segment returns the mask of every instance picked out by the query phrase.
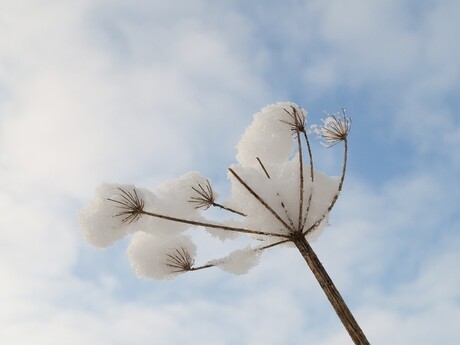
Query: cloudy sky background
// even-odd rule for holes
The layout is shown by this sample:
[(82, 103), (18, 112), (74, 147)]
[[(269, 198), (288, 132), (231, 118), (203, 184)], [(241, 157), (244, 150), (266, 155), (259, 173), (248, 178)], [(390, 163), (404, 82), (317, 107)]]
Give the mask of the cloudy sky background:
[[(365, 0), (258, 1), (91, 1), (15, 0), (0, 3), (0, 343), (9, 345), (42, 344), (304, 344), (337, 345), (352, 343), (302, 258), (294, 250), (280, 249), (265, 252), (260, 265), (244, 276), (235, 276), (216, 270), (191, 273), (172, 281), (160, 282), (136, 279), (125, 254), (127, 240), (101, 252), (81, 239), (76, 218), (80, 209), (93, 197), (94, 189), (102, 182), (123, 182), (150, 188), (193, 169), (211, 178), (222, 196), (229, 192), (225, 168), (234, 161), (235, 146), (254, 113), (267, 104), (288, 100), (307, 108), (310, 123), (318, 123), (325, 112), (335, 112), (344, 106), (353, 118), (348, 175), (344, 191), (332, 215), (331, 226), (313, 245), (372, 344), (458, 344), (460, 311), (460, 151), (460, 40), (460, 2), (453, 0), (423, 1)], [(340, 174), (340, 147), (327, 150), (315, 144), (315, 158), (319, 169), (334, 175)], [(200, 233), (202, 258), (220, 253), (219, 243)]]

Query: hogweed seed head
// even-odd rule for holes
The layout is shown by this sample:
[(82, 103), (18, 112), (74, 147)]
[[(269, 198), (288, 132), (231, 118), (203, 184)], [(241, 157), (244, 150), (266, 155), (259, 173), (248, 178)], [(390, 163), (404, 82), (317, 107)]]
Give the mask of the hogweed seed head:
[(192, 270), (195, 261), (190, 254), (183, 246), (178, 249), (177, 248), (171, 253), (166, 254), (167, 258), (166, 263), (167, 266), (173, 269), (172, 273), (176, 273), (185, 272)]
[(305, 113), (302, 109), (299, 110), (295, 107), (291, 105), (290, 110), (286, 109), (283, 110), (288, 114), (289, 118), (289, 120), (279, 120), (282, 122), (287, 124), (291, 126), (291, 131), (296, 134), (305, 131), (306, 122), (306, 118)]
[(196, 196), (192, 196), (188, 201), (197, 205), (194, 207), (197, 209), (202, 209), (206, 210), (215, 204), (215, 194), (209, 181), (206, 178), (206, 185), (199, 183), (197, 187), (193, 186), (191, 187), (196, 194)]
[(133, 188), (132, 192), (128, 192), (121, 188), (117, 188), (120, 192), (118, 195), (119, 199), (108, 198), (108, 200), (117, 204), (117, 208), (121, 211), (113, 216), (118, 217), (123, 217), (121, 221), (123, 223), (133, 223), (137, 221), (140, 217), (144, 209), (145, 203), (143, 199), (139, 197), (137, 191)]
[(329, 147), (333, 146), (338, 143), (346, 140), (351, 129), (351, 125), (352, 123), (351, 118), (347, 116), (343, 107), (341, 113), (333, 114), (329, 116), (323, 120), (323, 125), (318, 128), (318, 126), (315, 130), (319, 137), (324, 141), (326, 146)]

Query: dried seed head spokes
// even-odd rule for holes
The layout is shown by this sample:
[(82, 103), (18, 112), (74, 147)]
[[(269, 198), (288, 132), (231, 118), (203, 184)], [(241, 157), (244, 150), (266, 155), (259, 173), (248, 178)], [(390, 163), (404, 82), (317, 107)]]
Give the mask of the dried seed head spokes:
[(142, 214), (145, 205), (144, 201), (139, 196), (136, 190), (133, 188), (132, 192), (128, 192), (120, 188), (116, 188), (121, 192), (117, 195), (117, 199), (108, 198), (109, 201), (116, 203), (116, 207), (120, 210), (117, 214), (113, 215), (117, 217), (122, 217), (122, 223), (131, 223), (135, 222), (139, 219)]
[(279, 120), (282, 122), (287, 124), (291, 126), (291, 131), (297, 134), (305, 131), (306, 119), (304, 111), (300, 110), (293, 106), (292, 105), (290, 110), (284, 109), (284, 111), (288, 114), (289, 118), (289, 120)]
[(320, 128), (320, 135), (327, 144), (327, 146), (332, 146), (347, 139), (347, 137), (351, 129), (351, 118), (347, 116), (344, 109), (342, 109), (342, 112), (337, 114), (331, 115), (323, 121), (325, 123)]
[(197, 194), (189, 198), (188, 202), (196, 204), (195, 208), (198, 209), (202, 208), (205, 210), (214, 205), (215, 203), (215, 195), (210, 183), (207, 179), (205, 185), (198, 183), (198, 187), (192, 186), (193, 191)]
[(173, 249), (173, 253), (166, 254), (167, 258), (166, 263), (167, 266), (173, 269), (173, 273), (184, 272), (192, 270), (194, 264), (194, 260), (189, 253), (184, 247), (177, 249)]

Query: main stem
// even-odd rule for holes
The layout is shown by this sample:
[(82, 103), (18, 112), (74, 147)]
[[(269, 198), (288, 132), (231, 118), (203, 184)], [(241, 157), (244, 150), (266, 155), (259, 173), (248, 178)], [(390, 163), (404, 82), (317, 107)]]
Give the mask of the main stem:
[(353, 341), (357, 345), (363, 345), (370, 344), (348, 307), (323, 266), (305, 237), (301, 235), (295, 238), (293, 241), (296, 246), (312, 271), (323, 290), (346, 329)]

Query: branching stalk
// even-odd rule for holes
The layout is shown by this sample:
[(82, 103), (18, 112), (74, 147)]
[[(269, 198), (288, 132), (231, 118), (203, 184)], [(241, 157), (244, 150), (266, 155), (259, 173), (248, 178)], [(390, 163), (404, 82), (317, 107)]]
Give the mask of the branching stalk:
[(257, 235), (269, 236), (285, 238), (287, 237), (287, 235), (269, 232), (260, 231), (242, 228), (236, 227), (232, 227), (219, 224), (208, 223), (190, 220), (169, 216), (151, 212), (145, 211), (144, 210), (139, 213), (146, 215), (175, 222), (177, 222), (196, 226), (200, 226), (230, 231), (235, 232)]

